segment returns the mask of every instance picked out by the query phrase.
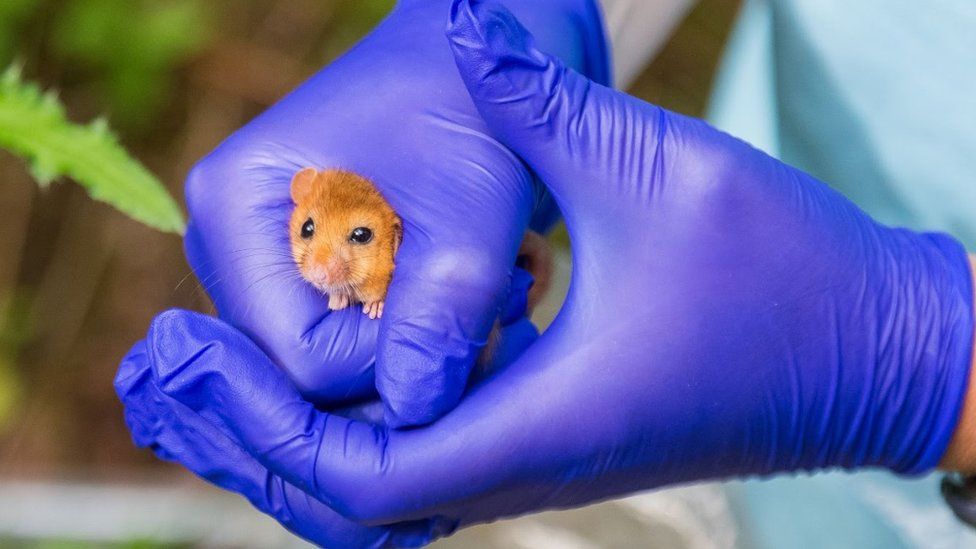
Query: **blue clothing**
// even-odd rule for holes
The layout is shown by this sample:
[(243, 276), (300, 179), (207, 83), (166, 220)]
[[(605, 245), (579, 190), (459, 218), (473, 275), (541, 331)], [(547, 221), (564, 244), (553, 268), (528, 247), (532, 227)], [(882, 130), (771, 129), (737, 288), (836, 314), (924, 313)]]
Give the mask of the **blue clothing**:
[[(976, 252), (976, 0), (934, 0), (922, 3), (899, 0), (748, 0), (732, 37), (716, 87), (709, 119), (716, 125), (831, 184), (879, 220), (892, 225), (950, 232)], [(833, 474), (742, 483), (732, 489), (741, 499), (749, 547), (829, 548), (976, 547), (976, 533), (954, 519), (938, 493), (939, 474), (909, 481), (885, 473)]]

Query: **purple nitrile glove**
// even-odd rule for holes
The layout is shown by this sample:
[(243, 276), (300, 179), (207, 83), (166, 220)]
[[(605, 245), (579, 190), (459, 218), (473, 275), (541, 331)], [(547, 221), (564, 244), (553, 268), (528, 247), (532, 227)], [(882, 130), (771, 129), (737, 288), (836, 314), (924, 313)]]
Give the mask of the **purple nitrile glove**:
[[(546, 182), (565, 215), (574, 251), (574, 273), (567, 302), (553, 325), (514, 362), (474, 387), (455, 409), (431, 425), (411, 430), (396, 430), (323, 412), (308, 404), (270, 360), (240, 332), (213, 318), (175, 310), (157, 318), (145, 343), (147, 351), (126, 365), (172, 405), (192, 411), (275, 475), (356, 522), (373, 525), (437, 519), (438, 531), (541, 509), (574, 506), (638, 490), (696, 480), (829, 468), (882, 467), (904, 475), (924, 472), (938, 464), (956, 424), (970, 365), (973, 330), (972, 282), (964, 249), (950, 237), (883, 227), (826, 185), (695, 119), (680, 116), (593, 83), (535, 48), (533, 40), (508, 11), (494, 3), (454, 0), (448, 32), (462, 77), (495, 136), (517, 153)], [(135, 436), (155, 427), (138, 419), (149, 405), (141, 396), (123, 397)], [(194, 452), (171, 454), (192, 469), (201, 467)]]
[(237, 446), (216, 427), (194, 412), (163, 394), (157, 389), (149, 371), (139, 366), (147, 360), (145, 342), (139, 342), (122, 362), (115, 383), (118, 395), (125, 402), (139, 402), (139, 406), (129, 406), (126, 411), (126, 421), (138, 446), (151, 448), (160, 459), (179, 462), (201, 477), (224, 489), (242, 494), (258, 509), (274, 517), (284, 526), (294, 533), (321, 546), (333, 548), (348, 547), (421, 546), (450, 533), (455, 525), (434, 519), (410, 522), (387, 527), (367, 527), (353, 522), (266, 469), (253, 457)]
[[(378, 388), (392, 425), (428, 423), (455, 405), (466, 385), (471, 367), (506, 299), (515, 256), (528, 223), (540, 230), (554, 220), (557, 210), (523, 164), (488, 134), (458, 74), (442, 27), (449, 0), (401, 0), (390, 16), (357, 46), (228, 139), (193, 169), (186, 186), (190, 217), (185, 249), (193, 268), (214, 301), (221, 317), (253, 338), (288, 374), (308, 399), (328, 406), (371, 396)], [(330, 313), (325, 298), (302, 280), (291, 258), (287, 224), (292, 208), (288, 185), (294, 173), (306, 166), (349, 169), (372, 179), (404, 220), (405, 232), (382, 321), (370, 321), (356, 307)], [(593, 0), (509, 0), (508, 4), (546, 36), (545, 43), (572, 66), (605, 81), (608, 71), (601, 21)]]

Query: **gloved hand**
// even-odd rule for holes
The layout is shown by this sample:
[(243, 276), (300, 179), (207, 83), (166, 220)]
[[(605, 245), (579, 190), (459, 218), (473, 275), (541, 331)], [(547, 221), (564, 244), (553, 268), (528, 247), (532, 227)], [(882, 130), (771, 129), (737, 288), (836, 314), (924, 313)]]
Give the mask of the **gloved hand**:
[[(387, 405), (387, 417), (394, 426), (429, 422), (455, 405), (465, 387), (471, 367), (505, 301), (517, 248), (530, 218), (538, 230), (553, 222), (556, 211), (522, 163), (489, 135), (459, 77), (443, 29), (448, 0), (401, 0), (388, 19), (352, 50), (231, 137), (193, 169), (185, 187), (190, 215), (185, 247), (192, 267), (213, 299), (221, 317), (249, 335), (282, 366), (307, 398), (327, 406), (373, 395), (376, 387)], [(287, 224), (292, 208), (288, 185), (296, 171), (307, 166), (350, 169), (372, 179), (404, 220), (405, 232), (382, 321), (370, 321), (356, 308), (330, 313), (325, 299), (299, 277), (290, 255)], [(547, 36), (545, 43), (575, 67), (605, 81), (608, 70), (600, 17), (592, 0), (509, 0), (509, 5)]]
[[(167, 399), (167, 406), (197, 415), (275, 475), (351, 519), (371, 525), (438, 519), (437, 531), (545, 508), (573, 506), (633, 491), (694, 480), (838, 467), (883, 467), (905, 475), (927, 471), (939, 461), (956, 424), (970, 365), (973, 331), (972, 285), (965, 250), (948, 236), (884, 228), (826, 185), (703, 123), (664, 110), (593, 83), (541, 52), (508, 11), (491, 2), (454, 0), (448, 33), (464, 80), (493, 133), (522, 157), (546, 183), (563, 211), (574, 249), (574, 272), (568, 300), (554, 324), (519, 359), (473, 388), (456, 408), (429, 427), (396, 431), (320, 411), (305, 401), (265, 355), (239, 332), (212, 318), (179, 311), (162, 314), (151, 328), (144, 353), (123, 367)], [(143, 392), (121, 393), (138, 440), (153, 441), (158, 425), (140, 419), (149, 404)], [(205, 467), (193, 451), (171, 453), (191, 468)]]
[(451, 532), (451, 524), (445, 521), (429, 520), (410, 522), (387, 527), (369, 527), (356, 524), (266, 469), (253, 457), (236, 445), (205, 419), (160, 392), (148, 370), (140, 367), (147, 359), (145, 342), (138, 342), (122, 362), (116, 381), (116, 388), (121, 398), (130, 402), (138, 398), (139, 405), (126, 408), (126, 420), (138, 445), (151, 448), (160, 459), (179, 462), (201, 477), (220, 487), (243, 495), (259, 510), (274, 517), (293, 533), (319, 545), (332, 548), (346, 547), (421, 546)]

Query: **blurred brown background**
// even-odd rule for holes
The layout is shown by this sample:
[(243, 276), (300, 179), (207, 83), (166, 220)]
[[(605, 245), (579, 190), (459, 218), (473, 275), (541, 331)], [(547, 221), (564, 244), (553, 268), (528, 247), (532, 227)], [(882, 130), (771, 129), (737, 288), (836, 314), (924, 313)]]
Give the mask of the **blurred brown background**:
[[(187, 475), (132, 447), (111, 385), (118, 362), (133, 342), (142, 337), (151, 318), (164, 308), (179, 307), (208, 311), (210, 306), (184, 260), (179, 238), (153, 231), (90, 199), (75, 185), (62, 182), (42, 191), (29, 177), (23, 162), (0, 150), (0, 484), (5, 479), (84, 478), (116, 481), (123, 477), (165, 473), (188, 483)], [(86, 122), (104, 113), (125, 145), (181, 199), (183, 178), (192, 164), (236, 129), (340, 53), (378, 22), (394, 3), (389, 0), (0, 0), (0, 68), (12, 62), (23, 64), (25, 78), (58, 91), (73, 121)], [(703, 112), (717, 62), (739, 0), (705, 0), (691, 13), (669, 45), (631, 89), (634, 94), (677, 111), (698, 115)]]

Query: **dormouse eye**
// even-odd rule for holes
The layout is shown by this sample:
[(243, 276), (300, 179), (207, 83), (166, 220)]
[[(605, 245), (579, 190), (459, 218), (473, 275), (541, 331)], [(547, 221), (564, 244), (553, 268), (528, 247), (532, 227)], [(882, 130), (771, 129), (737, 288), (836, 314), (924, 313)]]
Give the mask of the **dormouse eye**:
[(301, 237), (306, 240), (311, 238), (314, 235), (315, 229), (314, 221), (310, 218), (301, 226)]
[(350, 233), (349, 240), (355, 243), (361, 244), (365, 244), (371, 241), (373, 236), (373, 232), (369, 228), (363, 227), (357, 227)]

